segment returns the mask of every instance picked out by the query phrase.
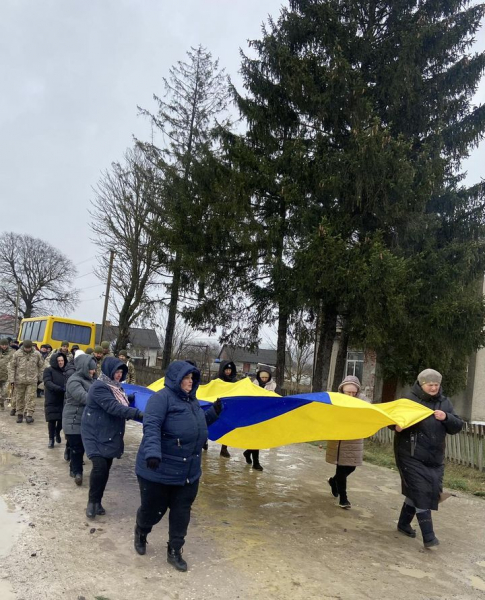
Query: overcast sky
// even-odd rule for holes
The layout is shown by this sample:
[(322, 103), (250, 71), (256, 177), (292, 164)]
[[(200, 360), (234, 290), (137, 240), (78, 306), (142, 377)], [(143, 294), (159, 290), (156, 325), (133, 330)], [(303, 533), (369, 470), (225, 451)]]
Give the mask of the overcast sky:
[[(163, 94), (162, 78), (176, 61), (184, 59), (187, 49), (200, 43), (211, 51), (238, 85), (239, 48), (247, 49), (247, 40), (259, 37), (261, 24), (269, 14), (278, 16), (280, 0), (91, 0), (0, 0), (0, 7), (0, 201), (0, 231), (13, 231), (40, 237), (60, 249), (78, 265), (79, 275), (75, 285), (82, 289), (82, 301), (73, 315), (81, 319), (101, 321), (103, 285), (91, 273), (97, 255), (107, 249), (90, 241), (89, 204), (93, 195), (91, 189), (102, 172), (131, 145), (133, 134), (142, 139), (149, 136), (148, 122), (137, 116), (137, 105), (153, 109), (152, 93)], [(469, 182), (476, 182), (484, 175), (485, 147), (483, 143), (466, 164)], [(482, 83), (475, 102), (485, 102), (485, 87)], [(476, 48), (485, 49), (485, 37), (483, 28)]]

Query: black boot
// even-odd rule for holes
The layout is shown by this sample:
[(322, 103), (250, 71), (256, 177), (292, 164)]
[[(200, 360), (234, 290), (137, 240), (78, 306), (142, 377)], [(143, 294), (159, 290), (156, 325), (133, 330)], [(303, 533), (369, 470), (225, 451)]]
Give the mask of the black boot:
[(140, 555), (146, 555), (147, 535), (148, 534), (142, 533), (136, 524), (134, 531), (134, 547), (136, 551)]
[(54, 439), (50, 438), (49, 440), (48, 447), (50, 449), (54, 448)]
[(88, 502), (86, 510), (86, 514), (87, 518), (92, 519), (96, 518), (96, 510), (97, 504), (92, 502)]
[(101, 503), (97, 503), (96, 506), (96, 514), (100, 516), (102, 516), (106, 514), (106, 510), (104, 508)]
[(187, 563), (182, 557), (182, 550), (177, 551), (169, 546), (171, 545), (169, 543), (167, 549), (167, 562), (175, 567), (178, 571), (187, 572)]
[(71, 461), (70, 460), (70, 448), (68, 447), (66, 447), (64, 453), (64, 460), (67, 462)]
[(247, 450), (243, 452), (243, 457), (244, 455), (247, 464), (251, 465), (252, 463), (251, 455), (251, 451), (249, 450)]
[(58, 444), (61, 444), (62, 441), (60, 433), (57, 433), (55, 439)]
[(17, 413), (17, 418), (16, 422), (18, 423), (22, 423), (23, 421), (23, 414), (19, 413), (18, 415)]
[(431, 514), (431, 510), (427, 510), (424, 512), (417, 512), (416, 514), (423, 538), (423, 542), (425, 547), (427, 548), (439, 545), (439, 540), (435, 536), (433, 528), (432, 518)]
[(260, 471), (263, 471), (263, 468), (259, 462), (259, 450), (253, 450), (252, 453), (253, 465), (253, 469)]
[(206, 452), (208, 449), (208, 442), (206, 441), (203, 445), (203, 448)]
[(75, 483), (77, 486), (81, 486), (83, 482), (83, 475), (79, 473), (74, 475)]
[(335, 477), (332, 477), (327, 480), (331, 488), (331, 492), (334, 497), (338, 497), (339, 494), (336, 479), (335, 481)]
[(222, 445), (221, 447), (220, 456), (227, 458), (230, 458), (230, 453), (228, 452), (227, 445)]
[(10, 411), (10, 416), (15, 416), (16, 414), (16, 409), (14, 408), (13, 407)]
[(398, 531), (412, 538), (416, 538), (416, 531), (410, 525), (416, 513), (416, 511), (414, 507), (404, 503), (403, 504), (397, 526)]

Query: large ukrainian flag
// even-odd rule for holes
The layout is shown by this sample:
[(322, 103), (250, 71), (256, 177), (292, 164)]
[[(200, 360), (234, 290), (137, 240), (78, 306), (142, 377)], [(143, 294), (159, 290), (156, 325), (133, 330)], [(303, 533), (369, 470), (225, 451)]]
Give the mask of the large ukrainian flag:
[[(289, 444), (319, 440), (341, 440), (366, 438), (376, 433), (379, 429), (391, 425), (398, 425), (405, 429), (431, 415), (432, 411), (413, 401), (404, 399), (382, 404), (370, 404), (362, 400), (338, 393), (328, 392), (302, 394), (284, 397), (256, 386), (247, 378), (235, 383), (227, 383), (217, 379), (199, 387), (196, 394), (202, 407), (207, 407), (218, 398), (222, 399), (224, 408), (217, 422), (209, 427), (209, 439), (234, 447), (258, 449), (275, 447)], [(159, 380), (146, 389), (140, 386), (124, 385), (128, 393), (136, 393), (136, 407), (143, 411), (150, 396), (164, 386), (163, 380)]]

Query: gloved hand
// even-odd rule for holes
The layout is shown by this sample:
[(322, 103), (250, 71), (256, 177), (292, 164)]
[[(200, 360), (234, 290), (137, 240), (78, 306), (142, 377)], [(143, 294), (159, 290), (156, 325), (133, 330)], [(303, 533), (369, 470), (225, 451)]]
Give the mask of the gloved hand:
[(142, 411), (139, 410), (138, 409), (134, 419), (135, 420), (139, 422), (143, 422), (144, 414)]
[(147, 467), (152, 470), (156, 470), (158, 467), (161, 461), (160, 459), (155, 457), (151, 457), (146, 460)]
[(129, 401), (130, 406), (134, 404), (135, 400), (135, 393), (132, 393), (127, 395), (128, 403)]
[(219, 415), (223, 409), (224, 408), (223, 405), (221, 398), (218, 398), (213, 404), (213, 406), (217, 415)]

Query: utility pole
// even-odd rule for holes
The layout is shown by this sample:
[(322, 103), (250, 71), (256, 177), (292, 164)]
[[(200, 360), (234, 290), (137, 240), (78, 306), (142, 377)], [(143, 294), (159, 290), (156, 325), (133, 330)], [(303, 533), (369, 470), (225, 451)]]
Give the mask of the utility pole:
[(114, 258), (114, 250), (110, 250), (110, 260), (109, 264), (107, 282), (106, 286), (105, 299), (101, 329), (99, 342), (101, 343), (103, 340), (105, 325), (107, 317), (108, 306), (109, 302), (109, 298), (111, 283), (112, 273)]
[(17, 339), (18, 325), (19, 304), (20, 302), (20, 283), (18, 283), (17, 286), (17, 290), (16, 301), (15, 310), (14, 331), (14, 339)]

